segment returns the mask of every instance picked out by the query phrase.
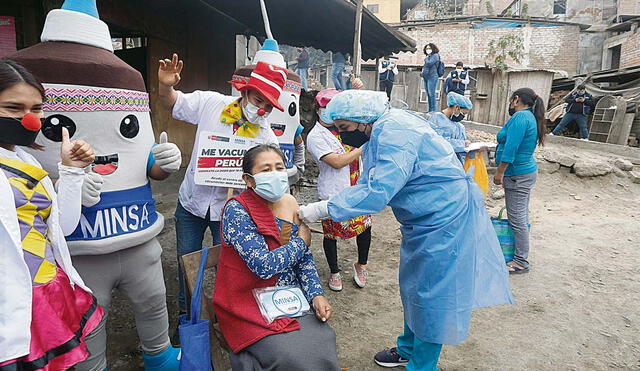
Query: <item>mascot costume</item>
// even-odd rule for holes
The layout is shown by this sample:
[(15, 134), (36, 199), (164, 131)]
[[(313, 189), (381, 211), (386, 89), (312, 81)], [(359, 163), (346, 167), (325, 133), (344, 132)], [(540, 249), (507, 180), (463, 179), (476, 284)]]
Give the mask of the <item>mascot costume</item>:
[[(82, 139), (91, 144), (97, 156), (85, 177), (83, 188), (83, 204), (81, 220), (75, 231), (67, 239), (74, 265), (107, 313), (112, 290), (117, 288), (130, 300), (134, 313), (146, 370), (178, 370), (180, 350), (172, 347), (169, 338), (165, 289), (160, 257), (162, 249), (156, 237), (164, 227), (164, 217), (156, 211), (148, 178), (163, 179), (180, 168), (181, 155), (177, 145), (167, 142), (166, 133), (160, 134), (160, 144), (154, 144), (148, 97), (141, 74), (114, 55), (108, 26), (99, 19), (95, 0), (66, 0), (61, 9), (52, 10), (47, 16), (39, 44), (20, 51), (9, 57), (26, 67), (42, 82), (46, 90), (45, 121), (36, 142), (44, 149), (30, 151), (56, 179), (62, 126), (68, 129), (72, 139)], [(106, 366), (106, 330), (104, 323), (98, 335), (100, 350), (94, 351), (86, 361), (76, 366), (78, 370), (103, 370)]]

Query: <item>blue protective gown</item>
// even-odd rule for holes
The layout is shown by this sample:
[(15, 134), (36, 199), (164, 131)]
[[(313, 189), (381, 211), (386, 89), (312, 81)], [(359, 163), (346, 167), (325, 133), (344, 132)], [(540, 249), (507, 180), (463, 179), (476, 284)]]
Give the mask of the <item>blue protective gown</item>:
[(448, 142), (449, 142), (461, 163), (463, 163), (466, 154), (465, 149), (465, 140), (467, 139), (465, 127), (459, 122), (455, 122), (451, 120), (442, 112), (436, 112), (431, 115), (428, 121), (432, 128)]
[(409, 112), (391, 108), (374, 123), (370, 140), (363, 148), (363, 172), (357, 185), (347, 188), (329, 200), (328, 209), (332, 220), (343, 221), (360, 215), (380, 212), (386, 205), (390, 205), (397, 219), (401, 224), (402, 238), (400, 255), (399, 282), (406, 323), (421, 341), (442, 344), (458, 344), (466, 338), (472, 309), (513, 302), (510, 292), (507, 271), (497, 238), (485, 209), (483, 193), (464, 172), (450, 145), (430, 127), (425, 120)]

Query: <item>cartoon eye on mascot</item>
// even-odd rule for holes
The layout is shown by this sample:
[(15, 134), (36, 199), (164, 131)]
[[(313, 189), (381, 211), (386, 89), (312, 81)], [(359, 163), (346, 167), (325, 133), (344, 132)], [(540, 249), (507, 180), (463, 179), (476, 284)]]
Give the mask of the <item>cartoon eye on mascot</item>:
[[(9, 56), (32, 72), (44, 84), (47, 100), (44, 108), (46, 118), (36, 141), (44, 150), (30, 150), (52, 177), (56, 178), (62, 127), (66, 127), (72, 139), (82, 139), (91, 144), (96, 154), (95, 162), (88, 169), (83, 186), (83, 204), (81, 220), (75, 231), (67, 239), (74, 265), (104, 308), (108, 310), (112, 289), (117, 288), (130, 299), (135, 316), (146, 369), (178, 369), (179, 350), (170, 346), (165, 289), (160, 258), (161, 248), (156, 237), (164, 227), (164, 218), (156, 210), (148, 178), (163, 179), (180, 168), (181, 155), (177, 145), (167, 142), (166, 133), (160, 134), (160, 144), (155, 144), (149, 108), (149, 97), (141, 74), (114, 54), (108, 26), (98, 17), (95, 1), (66, 0), (61, 9), (52, 10), (47, 16), (40, 43)], [(81, 369), (106, 368), (106, 350), (102, 349), (77, 367)], [(106, 341), (106, 327), (99, 335)]]

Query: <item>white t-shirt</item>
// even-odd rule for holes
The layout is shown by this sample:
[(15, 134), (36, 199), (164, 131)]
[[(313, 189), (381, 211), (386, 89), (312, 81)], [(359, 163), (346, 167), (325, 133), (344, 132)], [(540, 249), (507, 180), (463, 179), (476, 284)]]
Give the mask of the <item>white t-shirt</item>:
[(346, 152), (338, 139), (326, 128), (319, 123), (317, 123), (307, 136), (307, 149), (317, 163), (319, 168), (318, 187), (318, 195), (321, 200), (327, 200), (345, 188), (350, 186), (350, 171), (348, 165), (339, 169), (334, 168), (320, 159), (330, 153), (343, 154)]
[[(178, 97), (174, 106), (172, 114), (174, 118), (194, 124), (198, 126), (189, 165), (179, 191), (179, 201), (184, 208), (191, 213), (201, 218), (205, 217), (210, 208), (210, 220), (219, 222), (222, 209), (227, 199), (227, 189), (223, 187), (218, 187), (195, 185), (194, 176), (197, 160), (198, 141), (202, 131), (212, 131), (223, 134), (233, 135), (233, 125), (220, 123), (221, 113), (228, 104), (240, 98), (220, 94), (216, 92), (199, 90), (186, 94), (178, 91)], [(254, 140), (259, 143), (279, 146), (277, 138), (268, 124), (262, 126)], [(235, 190), (234, 194), (239, 194), (239, 190)]]

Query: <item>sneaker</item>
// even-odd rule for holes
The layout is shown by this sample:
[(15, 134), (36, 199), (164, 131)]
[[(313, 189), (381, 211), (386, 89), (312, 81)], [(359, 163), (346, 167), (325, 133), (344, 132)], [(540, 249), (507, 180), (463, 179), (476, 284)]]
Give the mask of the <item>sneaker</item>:
[(556, 135), (552, 132), (551, 132), (547, 135), (551, 136), (555, 136)]
[(335, 273), (337, 274), (331, 274), (328, 285), (331, 290), (336, 291), (341, 291), (343, 288), (342, 282), (342, 278), (340, 273)]
[(365, 287), (366, 283), (366, 278), (368, 274), (367, 270), (363, 268), (359, 265), (356, 263), (353, 264), (354, 272), (354, 279), (358, 287), (363, 288)]
[(590, 140), (587, 138), (582, 138), (579, 140), (587, 142)]
[(386, 349), (377, 353), (374, 358), (375, 362), (379, 365), (383, 367), (391, 367), (406, 366), (409, 362), (409, 360), (402, 357), (399, 354), (396, 347), (390, 349)]

